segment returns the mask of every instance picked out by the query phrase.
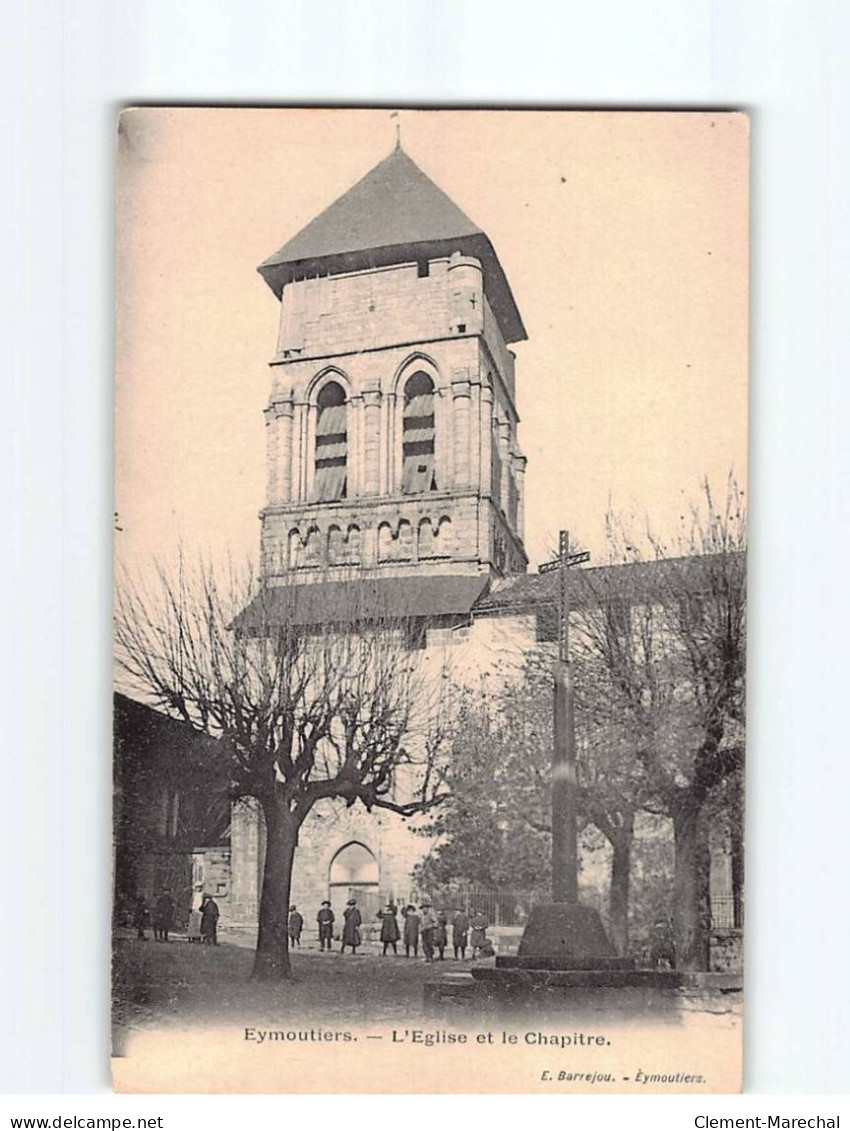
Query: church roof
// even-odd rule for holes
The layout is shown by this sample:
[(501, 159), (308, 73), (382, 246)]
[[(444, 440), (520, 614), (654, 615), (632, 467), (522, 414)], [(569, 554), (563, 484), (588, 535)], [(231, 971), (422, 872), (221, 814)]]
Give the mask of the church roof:
[(459, 615), (466, 616), (487, 588), (489, 581), (487, 574), (443, 575), (400, 577), (361, 577), (348, 580), (274, 586), (263, 588), (246, 609), (235, 618), (232, 628), (250, 635), (261, 633), (276, 624), (285, 623), (307, 628), (324, 625), (396, 621)]
[[(720, 556), (709, 554), (653, 560), (642, 560), (569, 570), (569, 598), (572, 609), (593, 607), (614, 599), (634, 604), (668, 600), (672, 595), (685, 589), (696, 595), (710, 587)], [(516, 574), (497, 579), (475, 604), (473, 611), (475, 617), (535, 614), (543, 638), (555, 638), (560, 584), (558, 570), (542, 573)]]
[(527, 335), (506, 277), (489, 239), (416, 164), (399, 146), (394, 151), (259, 266), (258, 270), (279, 299), (284, 286), (292, 280), (322, 274), (334, 274), (447, 255), (457, 251), (480, 258), (484, 268), (485, 290), (507, 342), (524, 340)]

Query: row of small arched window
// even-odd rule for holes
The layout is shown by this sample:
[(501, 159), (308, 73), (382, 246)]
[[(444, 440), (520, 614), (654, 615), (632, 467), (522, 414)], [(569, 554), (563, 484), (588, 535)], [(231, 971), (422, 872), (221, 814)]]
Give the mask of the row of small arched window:
[[(378, 526), (378, 562), (411, 560), (415, 547), (420, 559), (449, 557), (452, 551), (452, 524), (449, 515), (442, 515), (439, 519), (426, 517), (421, 519), (415, 529), (407, 519), (402, 518), (395, 527), (384, 521)], [(303, 534), (295, 527), (289, 532), (288, 555), (288, 568), (315, 568), (322, 565), (358, 565), (361, 561), (361, 529), (355, 524), (350, 524), (345, 531), (337, 525), (330, 526), (326, 536), (316, 526), (312, 526)]]
[[(434, 383), (426, 373), (418, 371), (407, 380), (404, 387), (402, 494), (418, 494), (437, 489), (435, 454)], [(347, 463), (348, 449), (347, 404), (344, 390), (338, 382), (330, 381), (322, 387), (317, 398), (318, 412), (316, 430), (314, 496), (317, 501), (332, 501), (347, 498)]]

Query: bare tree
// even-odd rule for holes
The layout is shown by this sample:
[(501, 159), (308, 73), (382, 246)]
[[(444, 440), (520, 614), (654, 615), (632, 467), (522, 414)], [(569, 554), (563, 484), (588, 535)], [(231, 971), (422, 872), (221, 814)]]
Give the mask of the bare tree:
[[(441, 740), (435, 702), (415, 651), (410, 651), (411, 626), (382, 605), (369, 587), (342, 584), (258, 586), (250, 570), (229, 570), (222, 580), (206, 561), (187, 565), (182, 556), (173, 571), (158, 565), (151, 583), (143, 585), (123, 576), (116, 591), (116, 661), (125, 678), (164, 711), (219, 739), (230, 757), (233, 798), (256, 798), (265, 821), (266, 843), (254, 976), (267, 980), (290, 975), (287, 923), (293, 865), (301, 825), (316, 803), (333, 798), (411, 816), (441, 801), (444, 794), (437, 765)], [(305, 616), (305, 601), (310, 602), (311, 616)]]
[(635, 540), (614, 517), (609, 519), (609, 541), (612, 561), (628, 562), (631, 567), (584, 571), (581, 581), (586, 594), (581, 633), (586, 670), (595, 670), (594, 686), (610, 719), (627, 728), (642, 780), (642, 807), (672, 819), (675, 844), (673, 912), (678, 967), (685, 969), (707, 969), (709, 958), (710, 915), (708, 822), (712, 812), (726, 803), (732, 827), (740, 827), (740, 806), (729, 801), (740, 795), (744, 755), (746, 608), (746, 511), (741, 490), (730, 476), (724, 505), (718, 510), (708, 482), (703, 484), (702, 500), (685, 516), (678, 537), (666, 545), (649, 531), (646, 556), (638, 552)]

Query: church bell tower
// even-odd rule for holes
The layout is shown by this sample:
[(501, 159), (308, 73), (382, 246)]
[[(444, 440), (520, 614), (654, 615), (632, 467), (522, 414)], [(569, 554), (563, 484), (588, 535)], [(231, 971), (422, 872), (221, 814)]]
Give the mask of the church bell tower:
[(282, 305), (277, 348), (271, 361), (272, 387), (266, 418), (268, 473), (266, 505), (262, 511), (262, 566), (265, 586), (366, 576), (371, 579), (446, 578), (480, 592), (491, 578), (526, 571), (527, 559), (523, 544), (524, 457), (518, 443), (513, 354), (508, 346), (527, 337), (509, 285), (488, 238), (399, 147), (260, 266), (259, 271)]

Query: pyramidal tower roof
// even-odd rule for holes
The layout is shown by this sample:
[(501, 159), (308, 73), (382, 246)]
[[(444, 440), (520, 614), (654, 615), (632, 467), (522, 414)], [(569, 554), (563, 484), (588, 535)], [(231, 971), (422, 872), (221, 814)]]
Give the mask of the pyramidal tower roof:
[(293, 280), (325, 274), (334, 274), (443, 256), (458, 252), (480, 258), (484, 269), (485, 291), (507, 342), (525, 340), (526, 333), (506, 277), (490, 240), (397, 145), (394, 151), (259, 266), (258, 270), (279, 299), (284, 286)]

